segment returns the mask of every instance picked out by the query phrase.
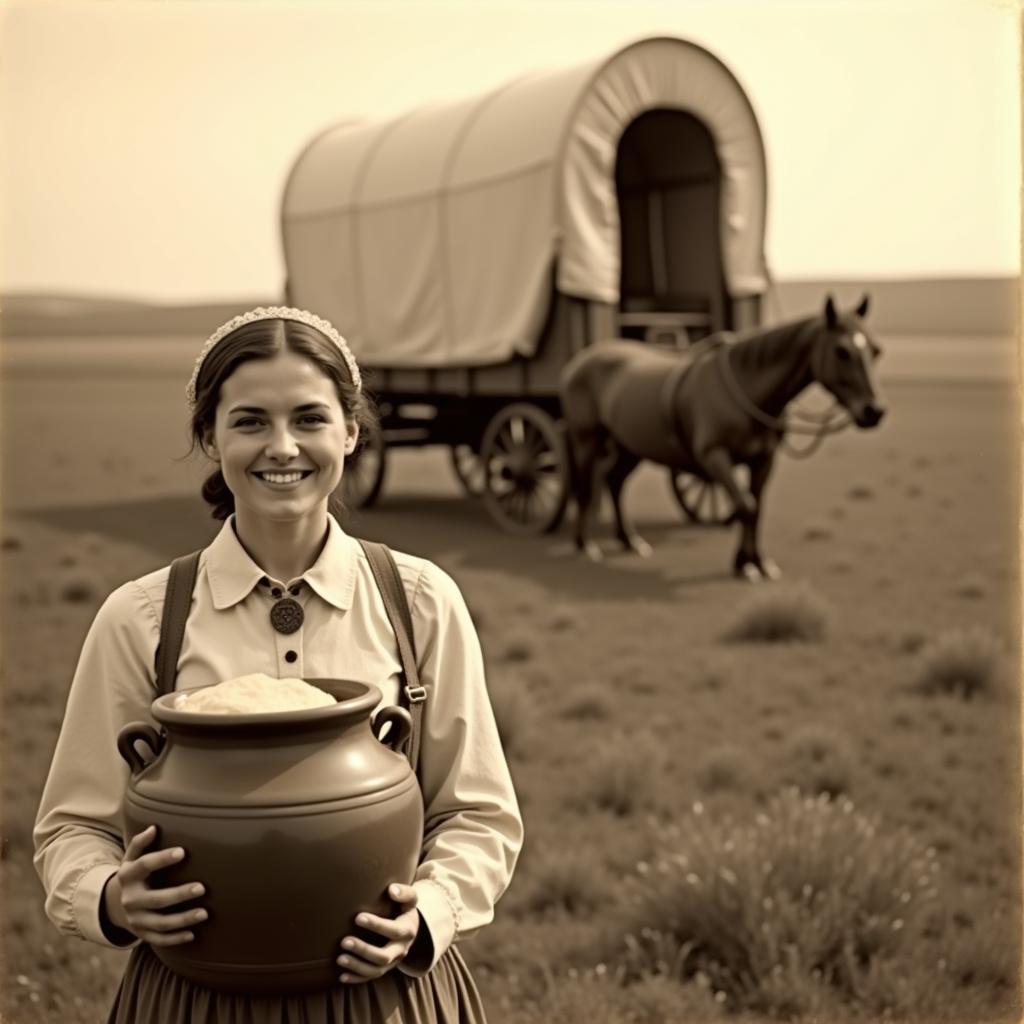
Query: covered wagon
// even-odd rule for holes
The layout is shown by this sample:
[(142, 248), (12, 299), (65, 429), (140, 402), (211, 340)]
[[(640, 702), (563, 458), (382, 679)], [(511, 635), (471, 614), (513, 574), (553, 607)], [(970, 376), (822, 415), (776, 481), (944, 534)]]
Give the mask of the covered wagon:
[(765, 287), (766, 162), (762, 138), (751, 103), (731, 71), (706, 49), (677, 38), (645, 38), (599, 60), (566, 69), (526, 75), (481, 96), (417, 109), (383, 122), (338, 124), (316, 137), (297, 158), (283, 193), (282, 228), (289, 303), (316, 311), (339, 327), (365, 368), (381, 414), (381, 430), (347, 471), (350, 501), (365, 505), (379, 495), (389, 447), (434, 444), (450, 446), (454, 468), (468, 491), (481, 493), (491, 515), (506, 529), (528, 533), (554, 529), (563, 514), (568, 494), (567, 453), (559, 423), (558, 381), (561, 368), (577, 350), (601, 338), (632, 337), (658, 344), (683, 344), (714, 331), (757, 326)]

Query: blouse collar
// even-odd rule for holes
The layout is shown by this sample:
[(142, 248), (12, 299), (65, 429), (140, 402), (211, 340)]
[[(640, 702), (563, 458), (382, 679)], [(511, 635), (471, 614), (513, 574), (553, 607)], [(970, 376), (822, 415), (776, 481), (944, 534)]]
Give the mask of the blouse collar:
[[(218, 610), (226, 609), (244, 600), (266, 574), (251, 558), (238, 539), (234, 529), (234, 514), (224, 522), (220, 531), (206, 550), (205, 564), (214, 606)], [(346, 534), (333, 516), (328, 514), (328, 534), (326, 542), (316, 562), (301, 578), (323, 599), (341, 611), (351, 607), (355, 581), (358, 543)]]

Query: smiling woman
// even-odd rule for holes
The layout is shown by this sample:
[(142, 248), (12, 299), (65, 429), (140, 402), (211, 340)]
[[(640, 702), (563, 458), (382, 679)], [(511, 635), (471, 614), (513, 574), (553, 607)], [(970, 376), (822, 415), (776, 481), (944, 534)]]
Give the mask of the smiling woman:
[[(109, 1021), (122, 1023), (200, 1024), (243, 1019), (258, 1024), (485, 1020), (480, 999), (454, 941), (488, 923), (513, 870), (522, 841), (521, 819), (486, 690), (479, 642), (458, 586), (439, 567), (412, 555), (394, 552), (395, 588), (387, 594), (364, 546), (346, 535), (328, 508), (361, 433), (373, 422), (355, 359), (333, 326), (305, 311), (276, 307), (242, 314), (217, 331), (203, 349), (188, 387), (193, 442), (217, 464), (202, 493), (224, 525), (213, 543), (196, 557), (193, 590), (176, 602), (177, 577), (170, 566), (120, 586), (103, 604), (84, 645), (36, 823), (36, 864), (47, 893), (47, 913), (61, 930), (104, 945), (134, 947)], [(128, 776), (122, 756), (143, 774), (139, 753), (119, 745), (119, 735), (152, 736), (158, 763), (165, 742), (154, 728), (154, 698), (171, 690), (189, 690), (257, 672), (275, 679), (344, 680), (383, 696), (377, 707), (416, 704), (407, 750), (422, 792), (422, 818), (429, 824), (412, 877), (391, 877), (384, 891), (368, 893), (356, 920), (342, 919), (310, 962), (289, 946), (286, 978), (317, 964), (338, 982), (329, 988), (279, 984), (280, 961), (212, 966), (242, 976), (253, 994), (207, 987), (173, 968), (202, 958), (204, 929), (216, 929), (227, 886), (199, 877), (171, 885), (165, 873), (189, 854), (151, 826), (127, 835), (122, 800)], [(268, 933), (302, 935), (303, 902), (310, 915), (333, 895), (308, 880), (317, 865), (301, 858), (300, 878), (274, 880), (302, 890), (284, 920), (267, 919)], [(238, 885), (245, 886), (254, 862), (267, 862), (266, 838), (238, 842)], [(405, 630), (419, 656), (388, 626), (395, 602), (407, 605)], [(251, 807), (225, 807), (225, 820), (244, 832)], [(240, 906), (255, 907), (274, 893), (242, 892)], [(386, 852), (366, 842), (365, 863), (379, 863)], [(302, 845), (276, 830), (271, 842)], [(286, 817), (300, 834), (302, 815)], [(183, 640), (174, 648), (174, 616)], [(403, 713), (393, 707), (378, 724)]]
[[(295, 486), (273, 474), (298, 473), (317, 477), (306, 504), (326, 501), (340, 483), (344, 456), (353, 454), (362, 427), (369, 427), (374, 417), (363, 391), (354, 358), (315, 327), (303, 322), (283, 319), (260, 319), (238, 325), (201, 354), (187, 392), (192, 408), (192, 441), (220, 465), (204, 484), (203, 496), (213, 507), (214, 518), (223, 519), (254, 499), (265, 498), (271, 488)], [(264, 486), (260, 489), (252, 486), (256, 479)]]

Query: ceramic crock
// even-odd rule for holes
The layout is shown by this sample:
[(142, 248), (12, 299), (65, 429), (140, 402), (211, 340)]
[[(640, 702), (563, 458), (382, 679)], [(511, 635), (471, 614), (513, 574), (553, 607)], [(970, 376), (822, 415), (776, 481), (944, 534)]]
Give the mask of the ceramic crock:
[[(156, 698), (151, 709), (161, 731), (141, 722), (126, 725), (118, 736), (118, 748), (131, 769), (123, 805), (127, 840), (152, 823), (159, 833), (150, 850), (181, 845), (187, 853), (183, 862), (149, 876), (154, 888), (201, 881), (207, 893), (174, 909), (204, 906), (209, 919), (192, 927), (194, 941), (152, 950), (174, 972), (202, 986), (243, 994), (306, 992), (338, 985), (340, 941), (346, 934), (362, 934), (353, 921), (360, 910), (393, 917), (395, 908), (386, 891), (391, 882), (412, 882), (424, 835), (421, 791), (405, 757), (395, 751), (412, 727), (407, 711), (386, 706), (370, 719), (382, 696), (375, 686), (338, 680), (309, 679), (339, 700), (334, 706), (294, 711), (256, 714), (207, 714), (174, 709), (175, 693)], [(156, 756), (147, 764), (135, 746), (141, 740)], [(383, 723), (392, 723), (383, 740)]]

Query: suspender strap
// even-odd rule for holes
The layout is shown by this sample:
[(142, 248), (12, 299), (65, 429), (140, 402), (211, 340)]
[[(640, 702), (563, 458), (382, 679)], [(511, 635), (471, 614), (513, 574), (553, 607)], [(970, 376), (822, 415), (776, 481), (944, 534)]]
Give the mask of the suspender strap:
[(158, 696), (173, 692), (177, 673), (177, 665), (183, 641), (199, 564), (200, 550), (176, 559), (171, 564), (161, 623), (159, 644), (156, 655), (156, 679)]
[(395, 560), (386, 545), (360, 539), (376, 583), (383, 599), (386, 611), (397, 640), (403, 676), (403, 684), (400, 690), (400, 703), (409, 710), (412, 720), (412, 729), (406, 750), (414, 772), (418, 771), (423, 703), (426, 699), (426, 690), (420, 683), (416, 659), (412, 619), (404, 587)]

